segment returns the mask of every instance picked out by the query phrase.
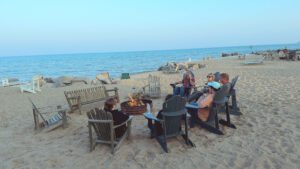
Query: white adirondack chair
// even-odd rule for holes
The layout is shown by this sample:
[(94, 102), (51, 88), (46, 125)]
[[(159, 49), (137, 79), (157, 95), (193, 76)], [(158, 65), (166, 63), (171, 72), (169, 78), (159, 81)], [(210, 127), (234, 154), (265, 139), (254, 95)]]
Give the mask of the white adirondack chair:
[(28, 92), (32, 93), (41, 92), (40, 86), (41, 76), (35, 76), (34, 78), (33, 76), (32, 82), (27, 84), (23, 85), (20, 86), (20, 89), (22, 93), (24, 92)]
[(5, 78), (3, 79), (2, 80), (2, 86), (5, 87), (11, 86), (20, 85), (20, 83), (18, 79), (16, 78)]

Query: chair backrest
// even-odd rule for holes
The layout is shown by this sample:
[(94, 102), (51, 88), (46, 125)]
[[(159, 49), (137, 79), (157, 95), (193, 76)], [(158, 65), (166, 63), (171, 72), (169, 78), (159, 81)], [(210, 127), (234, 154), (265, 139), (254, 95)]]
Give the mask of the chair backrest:
[(219, 90), (220, 91), (217, 91), (214, 97), (213, 102), (215, 104), (223, 104), (227, 102), (228, 101), (228, 97), (227, 97), (229, 94), (229, 90), (227, 85), (225, 86), (226, 85), (222, 86)]
[(42, 80), (40, 76), (35, 76), (34, 78), (33, 76), (32, 83), (32, 89), (35, 91), (40, 91), (40, 84), (41, 80)]
[(66, 91), (64, 92), (69, 104), (72, 105), (76, 105), (78, 104), (76, 99), (67, 99), (69, 98), (76, 97), (80, 96), (80, 100), (83, 104), (91, 101), (98, 100), (105, 100), (108, 96), (108, 94), (106, 90), (105, 86), (99, 86), (95, 87), (76, 90), (70, 91)]
[(110, 127), (113, 126), (113, 121), (112, 114), (101, 109), (96, 108), (94, 109), (93, 109), (88, 112), (87, 113), (88, 118), (92, 120), (103, 120), (103, 122), (92, 123), (92, 125), (98, 138), (99, 139), (105, 141), (110, 141), (111, 139), (111, 135), (112, 133), (114, 138), (115, 136), (115, 134), (113, 128)]
[(96, 77), (97, 80), (102, 81), (102, 83), (107, 84), (111, 84), (112, 82), (112, 81), (108, 72), (105, 72), (101, 73), (98, 75)]
[(156, 76), (149, 75), (148, 79), (149, 87), (149, 92), (150, 96), (156, 97), (155, 96), (159, 97), (161, 93), (160, 84), (160, 78)]
[(231, 82), (230, 92), (232, 92), (232, 91), (235, 87), (237, 80), (238, 82), (239, 76), (237, 76), (233, 78)]
[(221, 77), (221, 76), (220, 72), (216, 72), (214, 73), (215, 79), (214, 81), (219, 82)]
[(163, 110), (162, 114), (165, 125), (165, 129), (164, 131), (167, 137), (168, 136), (175, 136), (181, 133), (181, 120), (182, 118), (186, 113), (187, 112), (185, 107), (186, 103), (186, 100), (183, 98), (179, 96), (174, 96), (171, 98), (163, 104)]

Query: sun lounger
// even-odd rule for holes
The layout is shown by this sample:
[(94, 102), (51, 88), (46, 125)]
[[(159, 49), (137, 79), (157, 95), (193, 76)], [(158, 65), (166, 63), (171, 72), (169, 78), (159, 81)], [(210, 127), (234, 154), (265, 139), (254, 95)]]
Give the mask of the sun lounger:
[[(185, 108), (186, 100), (179, 96), (173, 96), (173, 97), (163, 104), (163, 106), (162, 119), (158, 119), (152, 115), (151, 114), (153, 113), (146, 112), (148, 113), (144, 113), (144, 117), (148, 119), (149, 120), (153, 120), (157, 122), (162, 123), (161, 124), (163, 128), (163, 134), (161, 135), (156, 135), (154, 136), (161, 146), (165, 152), (168, 152), (167, 143), (167, 138), (182, 136), (185, 141), (186, 144), (191, 146), (193, 147), (195, 146), (189, 138), (188, 135), (187, 116), (187, 112)], [(185, 130), (183, 131), (182, 129), (181, 122), (184, 117), (185, 121)], [(158, 132), (154, 131), (154, 134)], [(156, 130), (156, 128), (152, 129)]]
[[(125, 139), (130, 137), (130, 136), (132, 117), (131, 117), (126, 121), (123, 123), (118, 125), (114, 125), (114, 121), (113, 120), (112, 115), (110, 112), (106, 112), (97, 108), (93, 109), (88, 112), (87, 111), (88, 120), (88, 124), (90, 143), (90, 151), (94, 150), (97, 143), (102, 143), (111, 145), (111, 151), (113, 155), (117, 149), (119, 149), (120, 146)], [(125, 124), (127, 125), (127, 129), (126, 131), (121, 138), (116, 138), (115, 132), (115, 128), (119, 127), (124, 125)], [(96, 132), (96, 139), (93, 138), (93, 133), (92, 129), (93, 127), (95, 134)]]
[(265, 57), (262, 57), (260, 58), (254, 60), (246, 61), (242, 64), (247, 65), (257, 65), (265, 63), (264, 62)]

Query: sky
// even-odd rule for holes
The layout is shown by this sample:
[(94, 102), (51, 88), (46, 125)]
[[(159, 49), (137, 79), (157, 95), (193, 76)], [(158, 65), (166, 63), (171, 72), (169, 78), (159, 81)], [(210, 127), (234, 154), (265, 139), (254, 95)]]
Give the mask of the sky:
[(300, 41), (300, 0), (186, 0), (182, 1), (168, 0), (55, 0), (0, 0), (0, 56), (13, 56), (45, 54), (51, 54), (97, 52), (136, 51), (153, 50), (198, 48), (266, 44), (272, 44), (295, 43)]

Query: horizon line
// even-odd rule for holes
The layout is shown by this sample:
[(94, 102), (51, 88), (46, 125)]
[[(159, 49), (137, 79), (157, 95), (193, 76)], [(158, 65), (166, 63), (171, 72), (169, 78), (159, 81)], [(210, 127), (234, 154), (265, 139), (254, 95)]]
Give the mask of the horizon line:
[(205, 47), (186, 48), (168, 49), (162, 49), (144, 50), (134, 50), (114, 51), (108, 52), (110, 51), (94, 52), (87, 52), (69, 53), (56, 53), (44, 54), (46, 53), (41, 54), (15, 55), (1, 56), (0, 54), (0, 58), (3, 57), (17, 57), (36, 56), (40, 56), (53, 55), (51, 56), (58, 55), (70, 55), (89, 54), (100, 54), (119, 53), (127, 53), (146, 52), (163, 51), (182, 50), (186, 50), (201, 49), (205, 49), (220, 48), (239, 47), (247, 47), (247, 46), (251, 47), (255, 46), (274, 45), (287, 45), (300, 44), (300, 42), (295, 42), (297, 43), (283, 43), (265, 44), (247, 45), (243, 45), (223, 46)]

